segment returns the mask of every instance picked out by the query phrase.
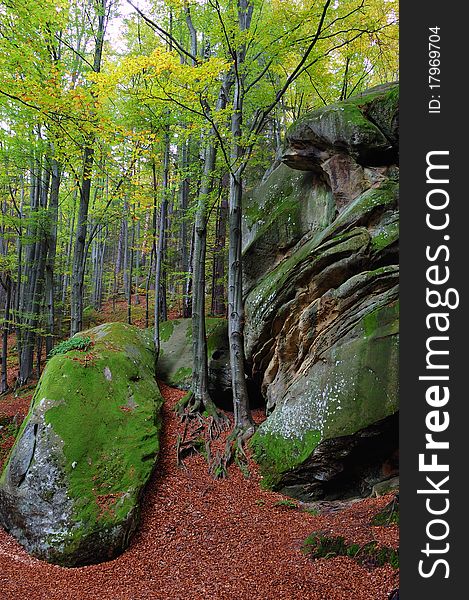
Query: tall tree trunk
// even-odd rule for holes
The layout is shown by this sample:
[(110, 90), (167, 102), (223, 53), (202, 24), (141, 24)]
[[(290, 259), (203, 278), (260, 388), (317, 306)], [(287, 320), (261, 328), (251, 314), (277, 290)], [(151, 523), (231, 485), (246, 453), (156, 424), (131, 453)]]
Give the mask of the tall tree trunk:
[[(94, 133), (86, 137), (83, 159), (83, 175), (80, 188), (80, 196), (72, 271), (71, 306), (71, 336), (82, 330), (83, 325), (83, 311), (84, 279), (86, 263), (86, 248), (89, 204), (90, 202), (91, 182), (94, 159), (94, 146), (96, 137)], [(100, 73), (102, 57), (106, 24), (106, 8), (107, 0), (99, 0), (98, 13), (98, 29), (95, 37), (96, 41), (93, 65), (93, 72)]]
[(15, 313), (14, 317), (16, 326), (16, 342), (18, 358), (19, 363), (21, 356), (22, 340), (21, 317), (20, 311), (23, 294), (23, 283), (22, 279), (23, 267), (23, 228), (21, 224), (23, 217), (25, 190), (25, 184), (24, 177), (21, 175), (21, 197), (18, 217), (20, 220), (17, 242), (16, 246), (18, 258), (18, 263), (16, 275), (17, 277), (16, 292), (14, 305)]
[(149, 265), (148, 267), (148, 271), (146, 279), (145, 292), (145, 327), (148, 329), (150, 325), (149, 322), (149, 293), (154, 263), (155, 244), (153, 244), (151, 252)]
[(127, 298), (129, 293), (129, 288), (131, 284), (129, 280), (129, 227), (127, 215), (129, 210), (128, 203), (129, 202), (125, 201), (124, 206), (124, 211), (125, 215), (123, 219), (122, 225), (123, 229), (123, 261), (122, 266), (123, 278), (124, 298)]
[(34, 354), (34, 346), (42, 303), (44, 286), (44, 275), (47, 245), (47, 236), (41, 228), (40, 222), (36, 217), (38, 210), (46, 210), (47, 194), (42, 182), (47, 185), (47, 177), (42, 177), (42, 157), (38, 162), (37, 169), (32, 165), (31, 170), (31, 191), (30, 202), (32, 219), (28, 232), (28, 245), (25, 259), (24, 272), (25, 281), (23, 291), (23, 296), (21, 310), (23, 330), (18, 381), (18, 385), (24, 385), (33, 375), (34, 366), (33, 362)]
[(222, 185), (222, 195), (218, 210), (216, 228), (216, 237), (213, 260), (212, 283), (212, 291), (211, 314), (215, 316), (225, 317), (227, 308), (226, 303), (225, 276), (225, 268), (226, 258), (225, 254), (227, 222), (228, 214), (228, 200), (224, 197), (223, 183)]
[[(255, 428), (250, 409), (245, 372), (244, 337), (244, 311), (242, 287), (242, 206), (243, 184), (242, 177), (247, 164), (243, 159), (243, 149), (241, 142), (243, 115), (243, 80), (242, 67), (245, 57), (245, 49), (241, 48), (236, 51), (234, 95), (231, 122), (232, 145), (231, 160), (233, 167), (230, 176), (229, 211), (230, 244), (229, 249), (228, 302), (228, 311), (230, 362), (232, 377), (235, 431), (242, 432), (243, 437), (252, 433)], [(252, 6), (248, 0), (239, 0), (238, 11), (240, 27), (241, 31), (249, 29), (252, 12)]]
[(85, 262), (85, 253), (88, 225), (88, 216), (91, 186), (91, 182), (94, 154), (94, 136), (88, 140), (89, 146), (85, 148), (84, 157), (84, 170), (83, 177), (80, 189), (80, 199), (78, 211), (76, 234), (72, 268), (71, 291), (71, 334), (72, 336), (82, 330), (83, 326), (83, 313)]
[(248, 431), (254, 428), (254, 424), (250, 410), (248, 393), (246, 383), (244, 349), (244, 310), (242, 294), (242, 239), (241, 234), (242, 212), (242, 180), (238, 173), (233, 173), (230, 178), (230, 201), (229, 216), (230, 234), (229, 257), (228, 296), (228, 311), (230, 358), (230, 363), (232, 375), (233, 401), (234, 407), (235, 429)]
[(188, 214), (187, 214), (189, 202), (189, 179), (186, 173), (188, 165), (188, 150), (189, 142), (184, 141), (181, 147), (180, 168), (184, 174), (179, 191), (179, 205), (181, 217), (180, 220), (180, 268), (181, 272), (186, 273), (183, 284), (183, 290), (182, 313), (184, 318), (190, 317), (191, 313), (187, 295), (187, 283), (190, 277), (189, 260), (188, 225)]
[(185, 282), (184, 299), (184, 312), (183, 316), (187, 318), (192, 315), (193, 288), (193, 275), (194, 255), (195, 233), (195, 225), (193, 225), (191, 229), (191, 234), (189, 255), (188, 266), (188, 272), (187, 277)]
[(208, 207), (210, 196), (213, 186), (213, 177), (216, 160), (216, 149), (211, 135), (205, 150), (204, 172), (199, 196), (195, 222), (193, 281), (192, 324), (193, 364), (192, 375), (192, 386), (191, 391), (193, 395), (191, 410), (198, 410), (201, 405), (214, 417), (217, 413), (216, 408), (210, 396), (208, 388), (208, 364), (205, 313), (205, 271)]
[(58, 326), (58, 330), (62, 335), (62, 320), (65, 315), (66, 306), (70, 280), (70, 272), (72, 264), (73, 247), (74, 239), (74, 233), (76, 214), (77, 191), (75, 189), (73, 197), (73, 204), (72, 213), (69, 219), (69, 236), (67, 244), (66, 260), (66, 264), (62, 282), (61, 307)]
[(128, 281), (129, 281), (127, 298), (127, 307), (128, 311), (127, 318), (128, 324), (132, 324), (132, 288), (133, 270), (134, 256), (135, 234), (135, 224), (136, 223), (132, 222), (132, 234), (130, 252), (129, 260), (129, 264)]
[(54, 293), (55, 289), (54, 282), (54, 275), (57, 244), (57, 233), (58, 211), (59, 196), (61, 177), (61, 168), (55, 159), (52, 159), (51, 164), (52, 177), (49, 204), (49, 228), (47, 255), (47, 259), (45, 269), (45, 281), (47, 312), (46, 355), (52, 350), (54, 343), (55, 327), (55, 314)]
[(159, 219), (158, 240), (158, 246), (156, 252), (155, 292), (154, 327), (155, 370), (155, 374), (160, 351), (160, 312), (162, 300), (162, 288), (163, 256), (165, 245), (166, 221), (168, 201), (169, 173), (170, 142), (169, 137), (169, 133), (166, 133), (165, 138), (164, 156), (163, 169), (162, 196)]
[[(140, 281), (140, 269), (141, 267), (140, 262), (141, 254), (138, 250), (135, 253), (135, 290), (134, 301), (135, 305), (139, 305), (140, 303), (139, 289)], [(136, 230), (133, 235), (133, 240), (132, 247), (134, 246), (135, 238), (136, 238), (138, 246), (140, 239), (140, 221), (137, 221), (136, 224), (134, 222), (134, 227)]]

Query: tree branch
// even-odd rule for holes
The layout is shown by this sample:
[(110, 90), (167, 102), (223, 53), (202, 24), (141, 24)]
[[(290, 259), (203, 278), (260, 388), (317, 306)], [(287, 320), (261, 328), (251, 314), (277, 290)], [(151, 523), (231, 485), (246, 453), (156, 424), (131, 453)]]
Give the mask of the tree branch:
[(161, 27), (148, 17), (130, 0), (125, 1), (141, 16), (143, 20), (161, 36), (166, 43), (172, 43), (178, 50), (182, 54), (189, 58), (193, 61), (193, 64), (199, 64), (198, 58), (184, 48), (172, 34)]

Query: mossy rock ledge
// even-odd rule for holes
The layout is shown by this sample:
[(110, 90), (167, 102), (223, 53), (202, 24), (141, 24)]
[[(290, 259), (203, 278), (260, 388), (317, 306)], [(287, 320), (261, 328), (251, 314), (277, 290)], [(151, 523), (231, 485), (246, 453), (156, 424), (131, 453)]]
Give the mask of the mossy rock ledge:
[(119, 322), (100, 326), (77, 335), (92, 340), (85, 350), (71, 350), (50, 358), (36, 390), (30, 408), (0, 479), (0, 523), (9, 532), (34, 556), (53, 563), (70, 567), (102, 562), (113, 558), (125, 550), (138, 524), (140, 499), (144, 488), (154, 468), (159, 451), (160, 411), (162, 399), (154, 377), (154, 357), (150, 338), (136, 328)]
[[(398, 85), (388, 83), (340, 103), (308, 113), (288, 131), (283, 165), (250, 194), (245, 225), (247, 240), (244, 265), (247, 293), (245, 300), (245, 352), (253, 374), (261, 384), (269, 415), (250, 442), (260, 465), (265, 485), (304, 500), (343, 498), (369, 494), (375, 483), (395, 474), (397, 449), (399, 307), (398, 302), (398, 242), (399, 232), (397, 151)], [(265, 261), (261, 255), (267, 247), (273, 260)], [(275, 241), (282, 242), (274, 252)]]

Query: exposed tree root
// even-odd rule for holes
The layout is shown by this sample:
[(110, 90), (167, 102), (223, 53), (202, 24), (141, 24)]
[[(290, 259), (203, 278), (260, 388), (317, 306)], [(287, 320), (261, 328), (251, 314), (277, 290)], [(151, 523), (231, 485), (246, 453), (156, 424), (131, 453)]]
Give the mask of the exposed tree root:
[[(204, 455), (209, 466), (209, 472), (212, 473), (215, 467), (211, 464), (219, 462), (218, 454), (213, 458), (211, 445), (230, 425), (230, 420), (224, 413), (218, 410), (213, 401), (209, 398), (204, 402), (196, 397), (190, 390), (176, 405), (175, 410), (180, 417), (180, 421), (184, 424), (182, 433), (178, 435), (176, 446), (177, 466), (184, 465), (183, 459), (194, 453), (199, 453)], [(204, 413), (200, 412), (205, 407)]]
[(251, 438), (255, 431), (255, 425), (251, 422), (247, 422), (246, 424), (236, 427), (229, 436), (226, 443), (224, 455), (222, 459), (221, 464), (218, 469), (219, 473), (218, 477), (222, 477), (226, 476), (228, 466), (233, 462), (237, 465), (245, 476), (245, 477), (249, 477), (248, 459), (245, 448), (247, 441)]
[(201, 403), (201, 399), (197, 400), (194, 393), (190, 389), (176, 404), (174, 408), (175, 412), (181, 417), (195, 413), (197, 413), (200, 411)]

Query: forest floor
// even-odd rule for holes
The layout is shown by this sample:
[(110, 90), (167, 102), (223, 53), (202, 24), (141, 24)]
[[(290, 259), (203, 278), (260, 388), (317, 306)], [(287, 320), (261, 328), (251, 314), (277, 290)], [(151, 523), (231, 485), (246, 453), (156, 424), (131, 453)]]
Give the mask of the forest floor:
[[(372, 540), (398, 548), (398, 526), (370, 526), (371, 518), (389, 502), (392, 496), (366, 499), (353, 503), (338, 511), (331, 510), (312, 515), (299, 502), (292, 502), (279, 494), (262, 489), (260, 476), (254, 462), (249, 461), (250, 477), (246, 479), (237, 467), (232, 466), (226, 479), (214, 481), (209, 474), (204, 456), (196, 455), (186, 458), (183, 466), (176, 466), (176, 440), (182, 426), (172, 407), (184, 393), (160, 384), (164, 398), (161, 455), (144, 497), (141, 525), (128, 550), (119, 558), (99, 565), (70, 569), (54, 566), (31, 557), (0, 527), (0, 599), (5, 600), (21, 600), (33, 597), (37, 600), (229, 600), (349, 600), (387, 600), (391, 592), (398, 587), (398, 572), (388, 564), (383, 567), (365, 567), (347, 556), (311, 561), (301, 550), (305, 538), (313, 532), (342, 536), (350, 543), (364, 544)], [(18, 425), (28, 410), (33, 389), (26, 389), (19, 394), (0, 398), (0, 417), (15, 417)], [(255, 411), (255, 418), (258, 423), (264, 419), (262, 411)], [(218, 444), (224, 444), (223, 435)]]

